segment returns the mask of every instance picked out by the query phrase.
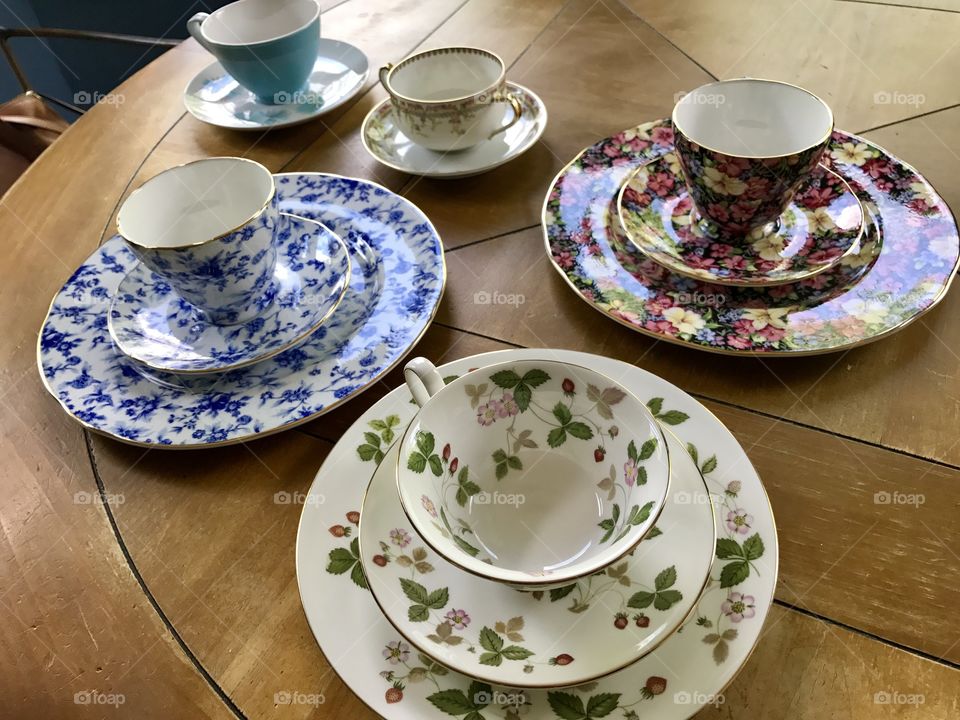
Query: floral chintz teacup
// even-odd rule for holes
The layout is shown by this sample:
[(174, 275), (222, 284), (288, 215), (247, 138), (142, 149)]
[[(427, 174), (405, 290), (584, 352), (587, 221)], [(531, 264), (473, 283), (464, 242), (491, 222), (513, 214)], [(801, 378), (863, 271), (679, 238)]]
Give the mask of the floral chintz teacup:
[(833, 116), (829, 107), (820, 98), (797, 86), (770, 80), (744, 78), (710, 83), (692, 91), (679, 100), (672, 113), (677, 155), (694, 204), (707, 232), (732, 242), (756, 229), (769, 225), (771, 231), (798, 189), (819, 162), (833, 131)]
[(632, 551), (652, 526), (661, 511), (670, 480), (669, 455), (660, 426), (643, 403), (618, 383), (588, 368), (548, 359), (531, 359), (482, 367), (446, 384), (437, 369), (424, 358), (415, 358), (404, 368), (407, 384), (421, 409), (401, 438), (397, 481), (403, 509), (424, 541), (452, 563), (473, 574), (521, 589), (541, 589), (561, 586), (598, 571)]
[(142, 262), (168, 282), (179, 295), (204, 313), (215, 324), (234, 324), (252, 319), (270, 305), (276, 292), (274, 277), (276, 254), (274, 239), (279, 214), (273, 178), (268, 168), (247, 159), (223, 157), (203, 159), (166, 170), (147, 181), (124, 201), (116, 218), (119, 233)]
[[(507, 91), (504, 62), (492, 52), (472, 47), (447, 47), (421, 52), (406, 58), (394, 66), (388, 64), (380, 69), (380, 81), (391, 97), (393, 115), (398, 126), (413, 142), (435, 151), (445, 151), (465, 149), (492, 138), (515, 124), (523, 116), (519, 98)], [(512, 118), (504, 124), (504, 102), (509, 106)]]

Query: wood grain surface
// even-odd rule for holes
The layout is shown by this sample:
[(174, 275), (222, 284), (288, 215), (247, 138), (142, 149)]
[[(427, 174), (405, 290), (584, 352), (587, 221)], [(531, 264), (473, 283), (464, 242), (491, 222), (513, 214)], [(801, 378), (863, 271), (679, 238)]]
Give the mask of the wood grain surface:
[[(346, 106), (304, 126), (268, 133), (238, 133), (204, 125), (182, 110), (181, 89), (211, 58), (189, 40), (120, 85), (122, 105), (97, 105), (46, 152), (0, 202), (1, 253), (0, 312), (0, 514), (1, 718), (365, 718), (374, 716), (339, 680), (314, 642), (300, 606), (292, 557), (300, 505), (276, 501), (276, 493), (305, 493), (324, 458), (353, 420), (402, 379), (396, 371), (356, 400), (294, 431), (233, 447), (173, 454), (136, 448), (84, 433), (43, 390), (35, 366), (36, 335), (51, 297), (76, 266), (112, 232), (116, 208), (132, 188), (166, 167), (204, 156), (235, 155), (254, 159), (277, 171), (321, 171), (370, 178), (406, 195), (432, 218), (445, 242), (449, 279), (440, 314), (415, 351), (439, 362), (508, 347), (562, 347), (609, 355), (646, 368), (693, 394), (734, 431), (766, 484), (779, 525), (780, 573), (776, 602), (757, 649), (718, 707), (702, 710), (701, 718), (955, 718), (960, 716), (960, 494), (960, 338), (955, 291), (935, 310), (891, 339), (851, 351), (791, 361), (715, 357), (653, 341), (603, 319), (571, 293), (546, 260), (539, 221), (544, 192), (553, 177), (584, 146), (629, 126), (668, 115), (676, 94), (717, 77), (753, 74), (804, 84), (831, 102), (841, 128), (864, 133), (923, 172), (953, 207), (960, 207), (959, 15), (951, 1), (752, 0), (661, 2), (654, 0), (347, 0), (324, 4), (323, 35), (355, 43), (368, 54), (372, 69), (421, 48), (464, 43), (490, 48), (505, 58), (509, 77), (542, 96), (551, 116), (543, 140), (522, 157), (483, 176), (452, 182), (416, 178), (379, 166), (364, 151), (358, 134), (365, 114), (385, 96), (372, 74), (365, 91)], [(475, 292), (513, 292), (525, 297), (520, 307), (477, 304)], [(324, 693), (319, 706), (276, 705), (275, 692)], [(883, 693), (922, 696), (922, 705), (884, 704)], [(923, 496), (917, 505), (885, 504), (883, 492)], [(92, 705), (89, 693), (123, 696), (122, 706)], [(914, 95), (914, 103), (886, 102), (883, 93)]]

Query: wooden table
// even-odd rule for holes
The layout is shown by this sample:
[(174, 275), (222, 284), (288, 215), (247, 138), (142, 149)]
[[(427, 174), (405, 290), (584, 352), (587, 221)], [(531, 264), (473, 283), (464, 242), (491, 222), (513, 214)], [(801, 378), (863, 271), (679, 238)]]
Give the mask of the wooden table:
[[(959, 0), (684, 0), (348, 0), (326, 3), (323, 34), (355, 43), (368, 53), (373, 68), (424, 47), (465, 42), (493, 49), (509, 63), (509, 76), (542, 95), (551, 117), (543, 141), (521, 158), (487, 175), (451, 183), (414, 178), (378, 166), (363, 150), (358, 133), (363, 117), (385, 94), (372, 80), (356, 102), (306, 126), (263, 134), (234, 133), (206, 126), (184, 113), (180, 91), (211, 58), (191, 40), (167, 53), (117, 88), (123, 104), (99, 104), (75, 124), (0, 202), (0, 234), (3, 238), (0, 388), (0, 568), (0, 718), (255, 718), (266, 717), (366, 718), (372, 715), (332, 673), (305, 623), (296, 586), (293, 551), (300, 506), (274, 504), (275, 491), (305, 492), (331, 446), (354, 418), (400, 380), (396, 374), (345, 407), (300, 428), (237, 447), (178, 453), (138, 449), (85, 433), (44, 392), (36, 368), (35, 337), (51, 297), (76, 266), (113, 231), (113, 213), (131, 189), (163, 168), (204, 156), (238, 154), (277, 170), (326, 171), (374, 179), (412, 199), (433, 219), (446, 244), (449, 282), (440, 313), (416, 351), (438, 362), (503, 347), (546, 346), (590, 350), (641, 365), (692, 393), (733, 429), (766, 483), (779, 523), (781, 570), (776, 599), (758, 648), (719, 708), (703, 711), (706, 718), (960, 718), (960, 507), (960, 323), (960, 291), (900, 334), (872, 346), (803, 360), (721, 358), (653, 341), (602, 318), (573, 295), (551, 268), (543, 250), (539, 211), (549, 180), (582, 147), (631, 125), (668, 115), (676, 94), (715, 78), (749, 74), (783, 79), (811, 88), (833, 106), (839, 128), (863, 134), (919, 168), (955, 208), (960, 208), (960, 8)], [(274, 705), (278, 690), (325, 694), (323, 705)], [(475, 291), (522, 293), (522, 306), (474, 304)], [(90, 691), (123, 695), (120, 708), (75, 703), (75, 694)], [(877, 504), (873, 495), (885, 491), (923, 495), (918, 506)], [(876, 704), (880, 692), (923, 696), (923, 705)], [(913, 102), (883, 102), (899, 93), (914, 95)]]

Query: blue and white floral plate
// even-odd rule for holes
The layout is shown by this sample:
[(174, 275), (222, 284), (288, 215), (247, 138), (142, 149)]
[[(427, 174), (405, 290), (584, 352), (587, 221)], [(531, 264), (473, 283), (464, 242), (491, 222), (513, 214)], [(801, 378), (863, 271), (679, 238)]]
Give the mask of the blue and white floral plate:
[[(359, 542), (365, 478), (372, 476), (417, 410), (405, 385), (379, 400), (348, 429), (324, 461), (303, 504), (296, 546), (297, 583), (308, 623), (330, 665), (359, 698), (385, 720), (486, 720), (518, 718), (525, 720), (684, 720), (706, 705), (724, 703), (724, 690), (746, 662), (759, 639), (774, 596), (778, 569), (778, 544), (775, 522), (763, 484), (738, 441), (710, 411), (681, 389), (635, 366), (601, 356), (563, 350), (505, 350), (461, 359), (441, 367), (443, 376), (461, 376), (472, 368), (545, 357), (593, 368), (619, 382), (641, 399), (683, 444), (707, 483), (718, 532), (706, 589), (699, 598), (690, 621), (642, 659), (597, 681), (564, 688), (527, 689), (491, 684), (447, 668), (412, 645), (385, 618), (369, 590), (367, 572), (393, 573), (402, 566), (413, 581), (395, 593), (408, 600), (412, 618), (442, 609), (443, 621), (432, 623), (435, 637), (426, 639), (436, 650), (469, 634), (489, 663), (536, 665), (533, 675), (551, 672), (551, 664), (571, 669), (585, 660), (562, 634), (552, 647), (530, 648), (532, 627), (514, 614), (502, 615), (456, 583), (443, 592), (437, 558), (419, 542), (409, 525), (394, 526), (382, 546)], [(571, 628), (584, 616), (576, 602), (590, 591), (590, 578), (571, 588), (524, 600), (532, 605), (557, 606), (569, 615)], [(649, 547), (668, 564), (686, 538), (681, 528), (671, 528), (665, 521)], [(628, 634), (638, 627), (632, 615), (624, 628), (611, 621), (608, 632)], [(665, 577), (650, 592), (663, 594), (669, 583)], [(521, 660), (521, 647), (537, 651)]]
[(348, 250), (340, 238), (321, 224), (291, 215), (282, 214), (276, 237), (278, 257), (274, 272), (275, 295), (271, 304), (262, 314), (246, 322), (232, 325), (218, 325), (209, 321), (202, 311), (179, 296), (168, 282), (141, 263), (135, 266), (121, 282), (109, 310), (109, 330), (114, 342), (124, 354), (156, 370), (183, 374), (221, 372), (240, 368), (274, 356), (302, 342), (333, 314), (343, 298), (349, 282), (351, 266)]
[(195, 118), (212, 125), (237, 130), (263, 130), (286, 127), (309, 121), (338, 107), (356, 95), (363, 87), (369, 72), (368, 59), (360, 49), (343, 41), (321, 38), (318, 55), (313, 71), (304, 88), (294, 93), (280, 93), (277, 104), (265, 104), (227, 73), (219, 62), (214, 62), (196, 75), (188, 84), (184, 91), (184, 105)]
[(119, 351), (110, 338), (106, 310), (122, 279), (138, 261), (119, 236), (109, 239), (82, 264), (54, 298), (38, 338), (38, 364), (47, 390), (86, 428), (134, 444), (147, 446), (200, 447), (236, 443), (276, 432), (310, 420), (365, 390), (401, 361), (426, 330), (441, 300), (446, 274), (441, 241), (427, 217), (414, 204), (372, 182), (317, 173), (290, 173), (275, 175), (281, 210), (322, 223), (342, 238), (350, 250), (352, 270), (348, 291), (338, 310), (305, 343), (259, 363), (217, 376), (185, 376), (147, 371)]

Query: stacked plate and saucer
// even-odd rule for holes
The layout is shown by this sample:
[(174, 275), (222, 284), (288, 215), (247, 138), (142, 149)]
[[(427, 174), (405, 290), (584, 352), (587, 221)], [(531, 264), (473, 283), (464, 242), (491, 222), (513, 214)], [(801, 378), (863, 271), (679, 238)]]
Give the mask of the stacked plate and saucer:
[(442, 294), (446, 274), (441, 243), (429, 220), (410, 202), (369, 181), (317, 173), (272, 174), (256, 162), (238, 158), (208, 158), (166, 170), (145, 183), (125, 200), (117, 216), (120, 234), (108, 240), (77, 269), (54, 298), (38, 337), (38, 361), (45, 386), (71, 416), (88, 428), (126, 442), (153, 447), (204, 447), (243, 441), (291, 427), (322, 414), (366, 389), (403, 358), (430, 324)]
[(786, 83), (748, 78), (710, 83), (681, 97), (670, 119), (654, 121), (607, 138), (586, 149), (555, 177), (542, 210), (546, 248), (555, 268), (582, 300), (623, 325), (658, 339), (725, 354), (802, 355), (824, 353), (868, 343), (895, 332), (935, 306), (945, 296), (957, 268), (960, 251), (956, 221), (945, 202), (918, 172), (871, 141), (834, 128), (831, 108), (810, 92)]
[(420, 357), (405, 366), (406, 384), (379, 401), (352, 426), (326, 459), (305, 502), (297, 542), (297, 575), (307, 620), (330, 664), (364, 702), (388, 720), (436, 718), (687, 718), (707, 704), (724, 704), (723, 690), (751, 654), (772, 601), (777, 574), (777, 533), (765, 490), (742, 449), (711, 412), (674, 386), (632, 365), (585, 353), (543, 349), (503, 351), (466, 358), (438, 368)]

